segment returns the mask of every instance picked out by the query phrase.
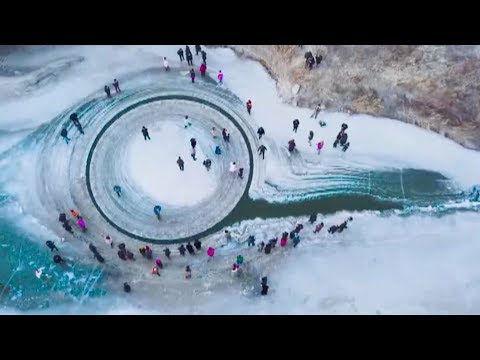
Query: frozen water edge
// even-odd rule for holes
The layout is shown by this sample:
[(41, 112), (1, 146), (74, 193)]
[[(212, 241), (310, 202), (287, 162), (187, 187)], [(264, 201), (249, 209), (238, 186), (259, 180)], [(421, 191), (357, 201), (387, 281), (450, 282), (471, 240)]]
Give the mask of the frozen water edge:
[[(163, 309), (183, 313), (199, 312), (214, 313), (322, 313), (349, 312), (370, 313), (379, 310), (383, 313), (430, 313), (440, 312), (461, 313), (478, 312), (478, 268), (472, 257), (478, 242), (473, 224), (478, 223), (478, 217), (462, 214), (442, 217), (439, 221), (428, 217), (411, 216), (403, 221), (385, 220), (377, 214), (361, 217), (354, 213), (355, 223), (335, 242), (324, 241), (326, 251), (315, 251), (322, 245), (309, 244), (307, 234), (295, 253), (279, 252), (270, 257), (251, 257), (260, 270), (253, 275), (268, 274), (272, 282), (272, 296), (252, 303), (240, 296), (241, 287), (230, 286), (233, 282), (225, 282), (229, 275), (228, 269), (241, 247), (225, 247), (218, 252), (219, 262), (191, 285), (182, 282), (183, 265), (192, 263), (192, 259), (175, 256), (175, 265), (163, 274), (159, 286), (155, 287), (146, 262), (131, 263), (119, 269), (125, 279), (133, 281), (138, 297), (126, 300), (149, 305), (143, 309)], [(410, 137), (410, 129), (389, 127), (393, 122), (387, 119), (388, 126), (363, 121), (361, 116), (353, 116), (352, 120), (362, 127), (386, 141), (393, 142), (385, 133), (392, 134), (402, 146), (378, 146), (378, 139), (370, 149), (368, 141), (358, 143), (364, 147), (361, 153), (352, 152), (352, 159), (362, 160), (370, 168), (389, 166), (403, 167), (404, 162), (424, 168), (447, 168), (447, 172), (468, 184), (478, 176), (470, 170), (467, 175), (465, 163), (474, 166), (477, 157), (453, 148), (447, 140), (439, 145), (426, 141), (430, 137), (416, 136), (414, 146), (400, 140)], [(248, 81), (246, 74), (250, 71), (250, 87), (244, 96), (254, 99), (254, 111), (251, 118), (254, 135), (256, 119), (277, 121), (279, 136), (276, 136), (277, 126), (266, 127), (269, 140), (282, 146), (290, 133), (291, 114), (276, 113), (271, 103), (257, 100), (256, 89), (263, 84), (252, 68), (230, 68), (225, 80), (227, 86), (233, 86), (234, 79), (240, 75)], [(250, 231), (265, 239), (282, 232), (284, 218), (268, 221), (257, 220), (247, 227), (247, 221), (238, 225), (238, 233), (245, 237)], [(52, 186), (43, 187), (32, 182), (29, 192), (21, 201), (33, 207), (44, 206), (34, 201), (39, 192), (51, 192), (52, 197), (70, 196)], [(268, 143), (267, 164), (274, 164), (274, 173), (268, 173), (274, 181), (284, 177), (284, 167), (275, 174), (276, 163)], [(59, 222), (52, 221), (49, 206), (32, 211), (41, 214), (48, 227), (57, 228)], [(204, 256), (193, 260), (194, 275), (205, 271)], [(204, 243), (218, 245), (223, 239), (221, 232), (207, 238)], [(340, 222), (346, 214), (338, 214), (327, 221)], [(28, 158), (24, 170), (36, 163), (37, 158)], [(358, 241), (372, 237), (379, 240), (376, 244)], [(292, 226), (300, 219), (290, 219), (284, 228)], [(457, 168), (452, 160), (456, 155), (461, 165)], [(102, 246), (101, 250), (110, 259), (109, 249)], [(170, 295), (162, 302), (165, 287)], [(101, 242), (100, 234), (95, 233), (94, 241)], [(161, 254), (160, 247), (154, 246), (155, 254)], [(48, 174), (52, 176), (62, 176), (59, 171)], [(402, 256), (398, 262), (394, 256), (400, 252)], [(21, 171), (24, 177), (29, 177), (29, 171)], [(270, 108), (268, 112), (260, 113), (262, 108)], [(446, 263), (449, 267), (444, 273), (442, 268)], [(228, 69), (226, 63), (222, 63), (222, 70)], [(302, 183), (291, 181), (291, 187)], [(117, 258), (112, 266), (119, 267)], [(61, 201), (55, 200), (59, 207), (63, 206)], [(374, 262), (369, 256), (383, 261)], [(63, 159), (55, 165), (63, 166)], [(86, 251), (82, 248), (80, 253), (83, 257)], [(198, 291), (204, 291), (203, 296), (198, 296)], [(302, 125), (309, 121), (302, 118)], [(216, 60), (212, 51), (212, 63)], [(383, 154), (392, 156), (382, 159)], [(75, 194), (80, 198), (86, 194)], [(411, 159), (419, 154), (418, 159)], [(134, 306), (129, 311), (136, 311)]]

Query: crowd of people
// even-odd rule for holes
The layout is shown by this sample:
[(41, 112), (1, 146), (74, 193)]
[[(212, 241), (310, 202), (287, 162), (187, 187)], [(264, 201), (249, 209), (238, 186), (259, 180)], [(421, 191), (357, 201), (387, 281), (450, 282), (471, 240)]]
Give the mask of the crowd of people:
[[(87, 228), (84, 220), (76, 210), (71, 209), (72, 220), (67, 218), (65, 213), (59, 213), (59, 220), (66, 231), (73, 236), (74, 232), (70, 222), (74, 221), (80, 231), (85, 232)], [(292, 243), (294, 248), (300, 244), (300, 233), (304, 227), (303, 224), (297, 224), (294, 230), (283, 232), (280, 238), (280, 248), (287, 247), (289, 239)], [(191, 81), (194, 84), (196, 75), (193, 66), (193, 55), (188, 44), (183, 51), (181, 47), (177, 52), (181, 63), (185, 60), (190, 68), (189, 73)], [(178, 248), (179, 256), (186, 256), (187, 251), (191, 257), (201, 253), (202, 245), (200, 239), (195, 239), (193, 243), (181, 244)], [(342, 124), (341, 130), (338, 134), (333, 146), (341, 145), (343, 151), (347, 150), (350, 145), (346, 131), (348, 124)], [(228, 148), (230, 141), (230, 132), (224, 127), (221, 131), (223, 145), (217, 142), (214, 152), (216, 156), (222, 156), (222, 147)], [(207, 74), (207, 55), (200, 45), (195, 45), (196, 56), (201, 55), (202, 60), (198, 70), (202, 78)], [(278, 236), (266, 241), (261, 241), (257, 246), (258, 251), (269, 255), (277, 244)], [(125, 243), (119, 243), (117, 254), (122, 261), (136, 261), (134, 253), (128, 250)], [(305, 52), (305, 64), (311, 70), (316, 63), (317, 68), (324, 58), (318, 54), (314, 56), (311, 52)], [(46, 246), (54, 253), (53, 262), (63, 265), (67, 262), (58, 254), (59, 250), (53, 241), (47, 241)], [(236, 161), (230, 161), (229, 172), (233, 175), (243, 179), (244, 168), (238, 165)], [(161, 258), (157, 256), (151, 268), (151, 273), (158, 277), (164, 269), (164, 264)], [(245, 260), (243, 255), (238, 255), (232, 266), (232, 273), (240, 274)], [(154, 261), (153, 250), (148, 246), (141, 246), (139, 251), (143, 258), (149, 261)], [(352, 221), (351, 217), (339, 225), (333, 225), (328, 230), (329, 234), (340, 233), (347, 228), (347, 222)], [(80, 133), (85, 134), (78, 115), (75, 111), (69, 116), (70, 120)], [(310, 224), (315, 226), (313, 233), (320, 233), (324, 226), (323, 222), (316, 224), (317, 214), (312, 214), (309, 219)], [(197, 155), (196, 151), (197, 141), (193, 136), (190, 140), (190, 154), (193, 161), (197, 161)], [(94, 257), (102, 264), (105, 260), (95, 246), (89, 242), (88, 246)], [(325, 108), (324, 104), (318, 103), (310, 117), (316, 119)], [(267, 277), (261, 277), (261, 295), (268, 295)], [(142, 126), (141, 132), (146, 142), (151, 140), (150, 133), (146, 127)], [(262, 142), (257, 150), (264, 161), (267, 148)], [(162, 209), (159, 204), (152, 209), (156, 217), (160, 222)], [(180, 171), (185, 171), (185, 160), (179, 156), (176, 161)], [(63, 127), (60, 134), (68, 145), (70, 140), (67, 129)], [(207, 157), (201, 162), (208, 172), (211, 168), (212, 160)], [(214, 258), (215, 250), (212, 246), (207, 248), (206, 253), (209, 261)], [(114, 250), (114, 242), (110, 236), (106, 235), (104, 239), (108, 247)], [(185, 267), (184, 279), (192, 279), (191, 265)], [(116, 94), (121, 94), (119, 81), (115, 78), (112, 84)], [(296, 149), (295, 139), (291, 139), (288, 143), (288, 151), (293, 153)], [(307, 141), (311, 147), (315, 135), (313, 130), (308, 130)], [(257, 131), (258, 139), (262, 140), (266, 134), (264, 127), (260, 126)], [(117, 184), (112, 187), (117, 196), (121, 199), (122, 191), (121, 186)], [(300, 119), (293, 119), (293, 132), (297, 133), (300, 126)], [(251, 116), (253, 105), (252, 100), (248, 99), (246, 106), (247, 113)], [(255, 247), (255, 237), (251, 234), (247, 240), (248, 247)], [(189, 130), (192, 126), (192, 122), (186, 114), (184, 128)], [(163, 251), (167, 260), (172, 261), (170, 248), (166, 247)], [(320, 154), (325, 142), (321, 139), (316, 145), (317, 153)], [(112, 98), (111, 90), (109, 85), (105, 85), (104, 90), (108, 99)], [(163, 57), (163, 66), (165, 71), (170, 71), (170, 66), (166, 57)], [(224, 75), (220, 69), (217, 75), (218, 85), (223, 83)], [(212, 126), (211, 133), (214, 140), (220, 139), (216, 128)], [(131, 286), (126, 281), (123, 285), (125, 292), (131, 292)], [(231, 235), (229, 231), (225, 230), (227, 241), (231, 240)], [(328, 125), (323, 121), (319, 121), (320, 128)]]

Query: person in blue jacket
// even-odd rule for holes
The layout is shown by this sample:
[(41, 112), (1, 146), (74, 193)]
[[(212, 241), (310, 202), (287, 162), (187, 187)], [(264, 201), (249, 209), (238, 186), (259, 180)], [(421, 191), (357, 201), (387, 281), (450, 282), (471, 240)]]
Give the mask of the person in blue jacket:
[(160, 205), (156, 205), (154, 208), (154, 213), (156, 216), (159, 221), (160, 219), (161, 207)]
[(121, 195), (121, 187), (119, 185), (115, 185), (113, 188), (116, 193), (117, 193), (118, 197), (122, 196)]

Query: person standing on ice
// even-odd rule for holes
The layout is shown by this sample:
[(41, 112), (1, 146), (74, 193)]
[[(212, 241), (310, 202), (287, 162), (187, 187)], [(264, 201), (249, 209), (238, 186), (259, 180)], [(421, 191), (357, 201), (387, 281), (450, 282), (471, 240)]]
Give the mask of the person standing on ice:
[(309, 132), (308, 141), (310, 147), (312, 145), (311, 142), (314, 136), (314, 135), (313, 131), (311, 131)]
[(319, 156), (324, 145), (324, 141), (323, 140), (321, 141), (317, 144), (317, 148), (318, 154)]
[(184, 124), (184, 128), (186, 129), (192, 126), (192, 123), (188, 120), (189, 118), (187, 114), (185, 117)]
[(283, 234), (282, 232), (282, 235), (280, 243), (281, 247), (285, 247), (287, 245), (288, 237), (288, 232), (284, 232)]
[(191, 66), (193, 66), (193, 57), (191, 53), (187, 53), (186, 56), (187, 64)]
[(253, 105), (251, 100), (248, 100), (246, 104), (248, 114), (250, 115), (251, 113), (252, 105)]
[(230, 166), (229, 170), (231, 174), (235, 174), (237, 170), (237, 167), (235, 162), (231, 162), (230, 165)]
[(248, 238), (248, 242), (247, 243), (248, 247), (253, 246), (255, 246), (255, 237), (252, 235), (251, 234)]
[(205, 63), (202, 63), (200, 67), (199, 66), (199, 70), (200, 72), (202, 77), (204, 77), (207, 69), (207, 67)]
[(166, 57), (163, 58), (163, 63), (165, 71), (169, 71), (170, 69), (169, 64)]
[(113, 85), (115, 89), (116, 93), (121, 93), (120, 86), (119, 88), (119, 83), (117, 79), (114, 79), (113, 84)]
[(106, 93), (108, 98), (112, 98), (111, 97), (110, 89), (108, 85), (105, 85), (104, 90)]
[(259, 138), (260, 140), (265, 133), (265, 131), (263, 127), (259, 127), (257, 131), (258, 136), (259, 134)]
[(185, 278), (187, 279), (191, 279), (192, 275), (191, 269), (190, 266), (186, 266), (185, 274)]
[(317, 218), (317, 214), (315, 213), (311, 214), (311, 215), (309, 219), (309, 221), (312, 225), (315, 221), (316, 223)]
[(238, 173), (239, 178), (242, 179), (243, 179), (243, 176), (244, 168), (239, 168)]
[(213, 138), (216, 139), (217, 137), (217, 132), (215, 127), (212, 127), (211, 133)]
[(321, 110), (321, 104), (319, 104), (315, 107), (314, 111), (310, 117), (311, 118), (315, 117), (315, 119), (316, 119)]
[(178, 165), (180, 170), (183, 171), (184, 171), (184, 163), (183, 159), (179, 156), (178, 160), (177, 158), (177, 163)]
[(112, 248), (114, 247), (113, 242), (113, 241), (109, 235), (106, 235), (105, 237), (105, 241), (107, 245), (108, 245)]
[(197, 57), (198, 55), (202, 50), (201, 47), (201, 45), (195, 45), (196, 55)]
[(188, 57), (189, 54), (191, 56), (192, 54), (190, 49), (188, 45), (187, 44), (185, 50), (185, 55)]
[(193, 247), (189, 241), (186, 246), (186, 248), (190, 255), (195, 255), (195, 252)]
[(199, 239), (195, 239), (194, 244), (194, 245), (197, 250), (201, 250), (201, 243)]
[(179, 57), (181, 62), (184, 60), (184, 53), (182, 48), (180, 48), (177, 52), (177, 53)]
[(119, 185), (115, 185), (113, 188), (114, 192), (116, 192), (117, 196), (120, 197), (121, 195), (121, 187)]
[(82, 134), (84, 134), (82, 127), (78, 119), (78, 115), (76, 113), (72, 113), (70, 116), (70, 119), (80, 132)]
[(191, 138), (190, 141), (192, 149), (193, 148), (195, 148), (196, 144), (197, 143), (195, 138)]
[(223, 138), (225, 142), (229, 142), (230, 135), (227, 129), (225, 128), (223, 128), (222, 133)]
[(184, 245), (182, 243), (181, 246), (178, 248), (180, 255), (185, 256), (185, 254), (186, 250)]
[(264, 159), (264, 155), (266, 150), (268, 149), (262, 144), (258, 149), (259, 153), (259, 155), (262, 155), (262, 159)]
[(160, 205), (156, 205), (153, 210), (155, 215), (160, 222), (161, 216), (161, 209), (162, 209)]
[(207, 171), (209, 171), (211, 166), (211, 160), (209, 159), (207, 159), (203, 161), (203, 165), (206, 167)]
[(61, 131), (60, 135), (63, 137), (67, 145), (68, 143), (69, 145), (69, 141), (71, 140), (68, 136), (67, 137), (68, 133), (67, 129), (63, 128)]
[(217, 155), (221, 155), (221, 150), (219, 146), (217, 145), (215, 149), (215, 154)]
[(293, 130), (296, 134), (298, 129), (299, 123), (300, 123), (298, 119), (295, 119), (293, 122)]
[(300, 240), (299, 234), (297, 233), (296, 233), (293, 240), (294, 246), (295, 247), (299, 244)]
[(163, 250), (165, 254), (165, 256), (169, 259), (170, 259), (170, 255), (171, 253), (169, 249), (170, 248), (167, 248)]
[(213, 247), (209, 247), (207, 250), (207, 254), (209, 257), (208, 261), (209, 261), (214, 257), (215, 249)]
[(193, 56), (188, 45), (187, 44), (185, 51), (186, 58), (187, 60), (187, 64), (191, 66), (193, 66)]
[(205, 51), (203, 49), (201, 52), (203, 62), (206, 64), (206, 62), (207, 56)]
[(77, 225), (83, 230), (81, 231), (85, 231), (87, 230), (85, 222), (83, 219), (84, 218), (79, 217), (77, 221)]
[(192, 83), (196, 82), (195, 81), (195, 73), (193, 67), (190, 71), (190, 75)]
[(192, 146), (191, 152), (191, 156), (194, 161), (196, 161), (196, 149), (193, 147)]
[(322, 222), (319, 224), (317, 224), (313, 233), (317, 233), (321, 231), (324, 226), (324, 223)]
[(217, 76), (219, 83), (220, 84), (224, 83), (223, 82), (223, 74), (221, 70), (219, 70), (219, 72)]
[(144, 126), (142, 126), (142, 130), (141, 130), (145, 140), (146, 141), (148, 137), (148, 140), (151, 140), (149, 134), (148, 129)]
[(294, 139), (293, 139), (289, 141), (288, 144), (288, 150), (289, 152), (293, 152), (295, 149), (296, 145)]

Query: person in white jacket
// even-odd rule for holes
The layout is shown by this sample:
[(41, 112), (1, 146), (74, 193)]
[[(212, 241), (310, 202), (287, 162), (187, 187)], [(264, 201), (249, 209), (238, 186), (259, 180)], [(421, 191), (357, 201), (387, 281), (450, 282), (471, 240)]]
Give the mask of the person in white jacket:
[(170, 70), (168, 62), (166, 57), (165, 56), (163, 62), (165, 70), (165, 71), (169, 71)]
[(231, 162), (230, 165), (229, 171), (233, 174), (235, 174), (237, 170), (237, 166), (235, 162)]

